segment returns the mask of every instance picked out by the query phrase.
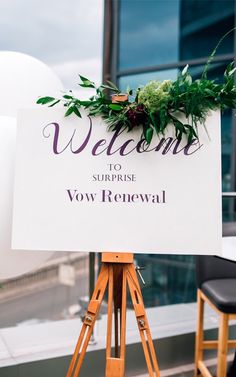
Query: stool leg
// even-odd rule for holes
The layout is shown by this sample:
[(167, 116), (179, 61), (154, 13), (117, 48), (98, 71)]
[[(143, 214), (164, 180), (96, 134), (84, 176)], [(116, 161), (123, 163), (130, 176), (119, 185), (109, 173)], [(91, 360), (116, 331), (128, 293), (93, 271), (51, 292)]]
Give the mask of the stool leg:
[(217, 377), (226, 377), (227, 369), (227, 365), (228, 337), (228, 324), (229, 318), (228, 314), (226, 314), (222, 313), (220, 317), (220, 322), (218, 340), (218, 347), (217, 368)]
[(204, 307), (204, 301), (201, 295), (201, 292), (198, 288), (197, 295), (197, 326), (195, 342), (195, 366), (194, 377), (200, 376), (200, 372), (198, 368), (198, 362), (203, 360), (203, 356), (203, 346), (202, 348), (203, 343), (204, 329), (203, 331)]

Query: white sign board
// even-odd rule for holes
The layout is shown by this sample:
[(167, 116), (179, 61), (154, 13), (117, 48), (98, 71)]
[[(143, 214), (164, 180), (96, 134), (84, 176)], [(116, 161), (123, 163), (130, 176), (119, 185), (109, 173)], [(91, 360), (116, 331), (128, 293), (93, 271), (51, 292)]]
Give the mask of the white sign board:
[(81, 120), (76, 117), (64, 118), (64, 109), (41, 109), (21, 110), (18, 119), (18, 126), (12, 245), (13, 249), (77, 251), (104, 251), (146, 253), (220, 254), (221, 250), (222, 223), (221, 216), (221, 161), (220, 138), (220, 112), (215, 112), (207, 120), (206, 126), (209, 137), (201, 124), (198, 129), (200, 141), (194, 140), (190, 145), (185, 138), (180, 142), (176, 139), (173, 127), (169, 127), (169, 133), (159, 137), (155, 136), (149, 147), (140, 136), (140, 129), (130, 132), (108, 132), (106, 125), (100, 118), (89, 118), (84, 112)]
[(228, 260), (236, 261), (236, 237), (234, 236), (229, 236), (227, 237), (223, 237), (222, 242), (222, 252), (221, 256), (225, 259), (230, 259)]

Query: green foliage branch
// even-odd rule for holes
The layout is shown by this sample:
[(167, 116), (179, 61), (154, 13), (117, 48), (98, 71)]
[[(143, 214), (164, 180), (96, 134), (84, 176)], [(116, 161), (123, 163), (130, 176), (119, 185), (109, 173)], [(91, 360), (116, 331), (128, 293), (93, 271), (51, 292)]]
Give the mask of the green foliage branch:
[[(198, 137), (198, 124), (205, 126), (206, 118), (211, 110), (215, 110), (219, 109), (223, 110), (236, 107), (236, 87), (234, 83), (234, 74), (236, 69), (233, 62), (228, 65), (224, 73), (222, 84), (215, 80), (206, 79), (209, 67), (216, 53), (217, 48), (222, 41), (234, 28), (222, 37), (210, 56), (203, 70), (201, 78), (194, 81), (190, 73), (188, 65), (180, 72), (176, 80), (152, 81), (134, 91), (128, 88), (126, 92), (128, 100), (121, 102), (113, 103), (111, 94), (118, 96), (122, 94), (115, 84), (109, 81), (97, 87), (94, 82), (83, 76), (79, 75), (80, 79), (79, 86), (85, 88), (89, 88), (94, 90), (94, 94), (87, 100), (82, 100), (73, 95), (72, 90), (65, 94), (60, 99), (48, 96), (39, 98), (37, 103), (51, 107), (61, 103), (66, 107), (65, 116), (75, 115), (81, 118), (81, 109), (86, 109), (89, 116), (101, 116), (107, 124), (109, 129), (113, 131), (120, 129), (126, 129), (128, 132), (136, 128), (140, 128), (142, 137), (150, 144), (154, 133), (160, 136), (165, 134), (168, 125), (170, 124), (174, 127), (176, 137), (180, 140), (185, 136), (189, 142)], [(187, 119), (183, 122), (181, 119)]]

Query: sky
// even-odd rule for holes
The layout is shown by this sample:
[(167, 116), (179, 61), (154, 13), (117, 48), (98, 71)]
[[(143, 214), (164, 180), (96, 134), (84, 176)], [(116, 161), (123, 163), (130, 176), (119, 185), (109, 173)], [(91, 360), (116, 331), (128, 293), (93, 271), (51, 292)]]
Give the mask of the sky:
[(25, 53), (41, 60), (52, 68), (59, 75), (66, 89), (77, 89), (78, 74), (81, 74), (100, 84), (102, 79), (102, 53), (103, 31), (103, 0), (0, 0), (0, 50), (16, 51)]

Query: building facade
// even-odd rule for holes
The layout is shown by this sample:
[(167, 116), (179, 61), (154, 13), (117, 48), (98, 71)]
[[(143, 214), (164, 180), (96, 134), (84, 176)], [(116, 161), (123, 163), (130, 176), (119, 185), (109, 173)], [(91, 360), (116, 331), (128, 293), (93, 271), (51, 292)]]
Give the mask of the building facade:
[[(105, 0), (103, 78), (114, 81), (122, 91), (128, 87), (134, 89), (150, 80), (174, 79), (187, 63), (190, 67), (190, 72), (194, 78), (200, 77), (207, 60), (223, 35), (236, 26), (235, 15), (236, 4), (235, 0)], [(144, 255), (139, 257), (139, 264), (144, 264), (146, 268), (144, 275), (149, 289), (144, 290), (144, 296), (147, 306), (181, 303), (195, 301), (196, 292), (194, 266), (194, 256), (170, 255)], [(234, 198), (228, 193), (236, 191), (235, 183), (236, 168), (235, 163), (236, 125), (235, 111), (226, 111), (222, 116), (222, 181), (223, 201), (223, 221), (235, 221), (235, 207)], [(227, 64), (234, 60), (236, 47), (235, 40), (235, 29), (222, 42), (217, 49), (216, 55), (209, 69), (208, 78), (220, 80)]]

